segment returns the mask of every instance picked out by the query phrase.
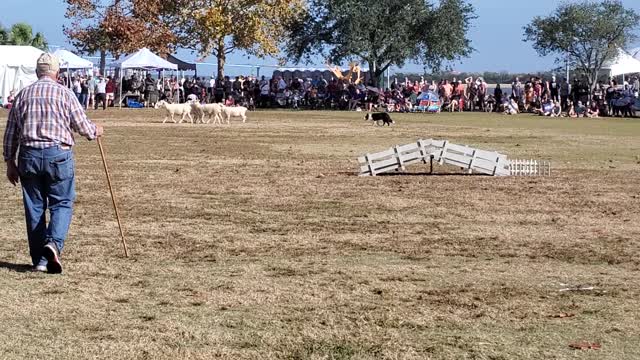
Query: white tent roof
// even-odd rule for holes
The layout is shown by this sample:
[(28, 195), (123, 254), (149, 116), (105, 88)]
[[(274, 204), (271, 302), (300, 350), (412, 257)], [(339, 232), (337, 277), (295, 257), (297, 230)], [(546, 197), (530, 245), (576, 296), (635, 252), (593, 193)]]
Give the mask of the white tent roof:
[(43, 51), (31, 46), (22, 46), (0, 45), (0, 65), (15, 66), (27, 66), (35, 69), (37, 60)]
[(144, 48), (124, 58), (113, 63), (113, 67), (125, 69), (129, 68), (138, 69), (166, 69), (177, 70), (177, 65), (169, 62), (152, 53), (149, 49)]
[(606, 69), (610, 70), (611, 76), (616, 76), (624, 74), (636, 73), (640, 73), (640, 60), (636, 59), (632, 56), (622, 50), (619, 50), (619, 55), (614, 60), (606, 62), (602, 69)]
[(91, 61), (83, 59), (71, 52), (63, 49), (59, 49), (54, 52), (54, 54), (60, 61), (60, 67), (64, 69), (66, 68), (71, 69), (93, 69), (94, 64)]
[(0, 46), (0, 96), (5, 100), (12, 90), (19, 91), (36, 81), (37, 77), (35, 72), (37, 60), (43, 52), (43, 51), (31, 46)]
[(640, 60), (640, 47), (630, 50), (629, 54), (635, 58), (635, 59)]

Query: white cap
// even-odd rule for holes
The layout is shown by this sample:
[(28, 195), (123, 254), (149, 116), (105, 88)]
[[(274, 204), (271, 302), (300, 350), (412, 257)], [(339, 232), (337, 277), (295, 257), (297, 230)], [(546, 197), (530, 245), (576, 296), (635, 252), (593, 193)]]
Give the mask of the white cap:
[(38, 58), (36, 66), (37, 73), (41, 74), (50, 73), (55, 73), (60, 70), (60, 66), (58, 58), (54, 55), (50, 53), (44, 53)]

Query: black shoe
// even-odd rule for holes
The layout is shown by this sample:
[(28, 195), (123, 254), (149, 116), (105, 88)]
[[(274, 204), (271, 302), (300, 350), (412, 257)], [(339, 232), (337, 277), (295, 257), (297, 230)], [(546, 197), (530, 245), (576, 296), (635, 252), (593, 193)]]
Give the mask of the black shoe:
[(44, 255), (48, 262), (47, 265), (47, 269), (48, 273), (53, 274), (58, 274), (62, 273), (62, 265), (59, 258), (59, 254), (57, 248), (52, 242), (44, 246)]

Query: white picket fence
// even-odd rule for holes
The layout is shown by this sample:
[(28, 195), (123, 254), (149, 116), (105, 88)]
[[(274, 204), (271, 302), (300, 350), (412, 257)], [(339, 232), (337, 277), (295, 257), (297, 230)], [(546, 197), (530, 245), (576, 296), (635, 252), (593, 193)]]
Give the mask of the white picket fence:
[(382, 152), (367, 154), (357, 159), (360, 165), (360, 176), (375, 176), (379, 174), (394, 171), (405, 170), (407, 165), (421, 162), (425, 163), (435, 161), (442, 165), (447, 164), (459, 167), (471, 173), (478, 173), (496, 176), (506, 176), (511, 175), (510, 168), (510, 163), (505, 155), (495, 152), (480, 150), (465, 146), (453, 144), (445, 140), (429, 140), (419, 140), (415, 143), (400, 146), (396, 146)]
[(551, 176), (551, 163), (547, 161), (527, 160), (521, 160), (516, 159), (510, 160), (509, 167), (510, 175), (515, 176)]

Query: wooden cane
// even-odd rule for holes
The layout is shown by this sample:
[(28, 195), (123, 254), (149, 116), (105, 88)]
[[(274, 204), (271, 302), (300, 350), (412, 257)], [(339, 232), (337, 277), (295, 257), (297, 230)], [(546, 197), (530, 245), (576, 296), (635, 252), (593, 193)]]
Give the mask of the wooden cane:
[(125, 254), (125, 257), (129, 257), (128, 250), (120, 219), (119, 212), (117, 207), (115, 198), (111, 182), (110, 175), (107, 164), (105, 155), (101, 141), (101, 137), (97, 137), (97, 141), (102, 159), (109, 189), (117, 221), (119, 229), (124, 250)]

